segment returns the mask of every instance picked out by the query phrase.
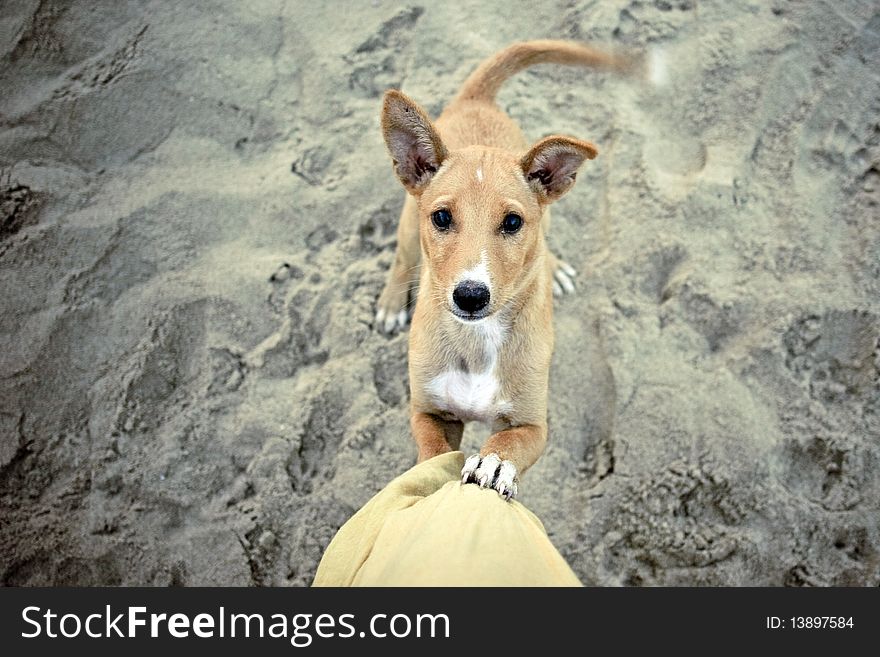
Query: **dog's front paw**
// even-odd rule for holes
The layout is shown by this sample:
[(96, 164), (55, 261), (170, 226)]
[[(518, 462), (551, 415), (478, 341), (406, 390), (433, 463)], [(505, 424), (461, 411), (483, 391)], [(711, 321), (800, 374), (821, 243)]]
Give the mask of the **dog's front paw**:
[(467, 459), (462, 470), (462, 484), (473, 483), (477, 484), (482, 488), (491, 487), (507, 500), (513, 499), (517, 493), (517, 470), (513, 463), (507, 460), (502, 461), (498, 455), (493, 453), (483, 457), (478, 454), (474, 454)]

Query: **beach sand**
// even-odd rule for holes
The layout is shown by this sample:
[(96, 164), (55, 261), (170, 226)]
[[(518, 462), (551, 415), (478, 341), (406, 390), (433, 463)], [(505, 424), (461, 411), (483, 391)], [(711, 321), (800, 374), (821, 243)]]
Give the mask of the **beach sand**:
[[(374, 305), (393, 257), (396, 224), (403, 199), (378, 129), (381, 93), (399, 87), (436, 116), (476, 64), (513, 41), (554, 37), (653, 53), (666, 67), (656, 86), (573, 68), (541, 66), (507, 82), (498, 100), (531, 139), (563, 132), (596, 142), (600, 153), (556, 207), (549, 245), (578, 270), (577, 291), (555, 305), (556, 350), (550, 375), (549, 448), (520, 483), (520, 500), (543, 520), (551, 539), (584, 583), (599, 585), (880, 585), (880, 13), (876, 1), (699, 3), (694, 0), (400, 3), (391, 2), (32, 2), (3, 2), (0, 23), (0, 583), (8, 585), (308, 585), (329, 539), (354, 511), (416, 460), (408, 423), (407, 334), (387, 337), (372, 330)], [(485, 432), (468, 430), (464, 451), (475, 452)]]

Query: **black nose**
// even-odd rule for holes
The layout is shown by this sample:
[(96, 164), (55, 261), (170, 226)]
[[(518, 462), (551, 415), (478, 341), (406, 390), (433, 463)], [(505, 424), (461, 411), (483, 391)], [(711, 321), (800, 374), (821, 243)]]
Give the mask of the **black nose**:
[(462, 282), (457, 285), (453, 292), (453, 300), (457, 307), (463, 311), (470, 313), (475, 313), (482, 309), (489, 303), (490, 295), (488, 287), (482, 283), (468, 280)]

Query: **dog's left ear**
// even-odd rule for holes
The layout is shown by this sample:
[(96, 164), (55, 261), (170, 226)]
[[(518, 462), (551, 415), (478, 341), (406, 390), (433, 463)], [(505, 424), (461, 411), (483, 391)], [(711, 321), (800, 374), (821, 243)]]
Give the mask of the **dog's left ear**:
[(390, 90), (385, 93), (381, 120), (384, 139), (394, 162), (395, 171), (402, 184), (411, 193), (416, 195), (422, 192), (441, 165), (447, 154), (439, 135), (426, 114), (416, 103), (397, 90)]
[(577, 171), (586, 159), (594, 159), (598, 153), (596, 146), (591, 143), (570, 137), (554, 135), (545, 138), (536, 143), (521, 160), (520, 164), (527, 180), (543, 202), (548, 203), (554, 201), (563, 195), (574, 184)]

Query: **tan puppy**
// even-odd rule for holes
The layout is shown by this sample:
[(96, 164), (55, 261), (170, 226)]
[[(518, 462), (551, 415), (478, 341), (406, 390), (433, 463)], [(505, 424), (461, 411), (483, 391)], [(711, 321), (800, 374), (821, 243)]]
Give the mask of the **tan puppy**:
[(480, 65), (434, 124), (417, 104), (395, 89), (385, 93), (381, 127), (398, 177), (408, 192), (400, 220), (396, 257), (377, 307), (376, 325), (389, 333), (406, 325), (409, 294), (417, 280), (419, 287), (409, 344), (409, 371), (411, 394), (411, 425), (421, 461), (459, 447), (465, 421), (490, 423), (493, 433), (479, 452), (466, 460), (461, 481), (492, 487), (508, 500), (516, 495), (518, 478), (542, 454), (547, 438), (548, 375), (553, 347), (552, 292), (572, 291), (573, 270), (550, 253), (544, 240), (549, 224), (549, 206), (572, 186), (581, 163), (598, 155), (594, 144), (568, 136), (549, 136), (529, 148), (518, 126), (493, 101), (504, 79), (533, 64), (552, 63), (622, 69), (630, 68), (630, 61), (600, 53), (577, 43), (544, 40), (514, 44)]

